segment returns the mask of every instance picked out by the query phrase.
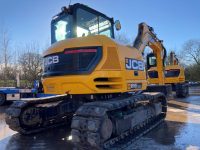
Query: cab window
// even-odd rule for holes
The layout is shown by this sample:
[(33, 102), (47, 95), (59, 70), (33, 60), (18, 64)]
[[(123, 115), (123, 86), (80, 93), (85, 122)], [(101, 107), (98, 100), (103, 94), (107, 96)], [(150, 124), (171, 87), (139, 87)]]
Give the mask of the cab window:
[(60, 18), (62, 19), (57, 20), (52, 23), (52, 43), (57, 42), (62, 40), (67, 39), (72, 37), (72, 32), (71, 27), (72, 21), (72, 17), (71, 15), (67, 15), (62, 17)]
[(109, 37), (112, 37), (111, 30), (111, 22), (107, 19), (94, 13), (90, 13), (90, 12), (79, 8), (77, 11), (77, 28), (76, 26), (77, 37), (82, 37), (90, 35), (105, 35)]

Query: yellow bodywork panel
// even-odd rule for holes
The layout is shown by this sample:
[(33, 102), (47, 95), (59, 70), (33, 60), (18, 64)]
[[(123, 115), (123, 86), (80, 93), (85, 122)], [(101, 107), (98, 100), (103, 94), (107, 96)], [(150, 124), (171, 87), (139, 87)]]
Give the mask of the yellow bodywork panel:
[(113, 40), (103, 35), (96, 35), (94, 36), (90, 36), (70, 39), (61, 41), (54, 44), (49, 49), (44, 52), (44, 57), (52, 56), (58, 53), (63, 53), (65, 49), (73, 49), (89, 47), (102, 47), (102, 56), (100, 60), (94, 69), (90, 73), (86, 74), (65, 74), (57, 76), (47, 76), (43, 78), (44, 93), (57, 94), (62, 94), (66, 93), (73, 94), (88, 94), (111, 93), (121, 93), (147, 89), (146, 88), (147, 84), (146, 75), (143, 58), (141, 53), (137, 49), (124, 46), (118, 44)]
[[(179, 65), (169, 65), (165, 67), (165, 72), (170, 71), (177, 71), (180, 73), (176, 76), (165, 76), (165, 80), (164, 78), (165, 84), (169, 84), (184, 83), (185, 81), (185, 79), (184, 68)], [(158, 84), (158, 78), (153, 78), (148, 75), (148, 83), (151, 84)], [(157, 71), (157, 68), (155, 67), (151, 67), (148, 71), (148, 72), (153, 71)]]
[(171, 70), (179, 70), (180, 73), (179, 74), (177, 77), (166, 77), (165, 79), (165, 83), (181, 83), (185, 82), (185, 79), (184, 68), (178, 65), (169, 65), (171, 66), (166, 66), (165, 69), (166, 71)]

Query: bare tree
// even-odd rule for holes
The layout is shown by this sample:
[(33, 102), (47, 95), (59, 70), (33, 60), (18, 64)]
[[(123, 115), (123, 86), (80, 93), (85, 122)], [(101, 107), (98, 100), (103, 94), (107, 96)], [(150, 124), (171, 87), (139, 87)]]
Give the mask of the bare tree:
[(198, 39), (194, 40), (189, 40), (184, 43), (183, 48), (180, 52), (179, 59), (180, 57), (183, 63), (184, 63), (185, 69), (185, 75), (187, 80), (192, 81), (199, 81), (200, 77), (200, 40), (196, 40)]
[(185, 68), (185, 75), (187, 80), (192, 81), (200, 81), (200, 65), (194, 64), (190, 65)]
[(32, 86), (34, 80), (38, 80), (40, 77), (40, 75), (42, 67), (42, 57), (39, 53), (39, 48), (38, 44), (34, 43), (30, 44), (28, 44), (24, 47), (26, 48), (25, 52), (20, 55), (19, 58), (19, 63), (21, 67), (21, 78), (22, 78), (27, 81), (26, 84), (26, 86)]
[(191, 65), (191, 62), (196, 63), (198, 65), (200, 65), (200, 40), (190, 40), (186, 42), (185, 43), (183, 47), (182, 54), (186, 61), (189, 61)]
[(118, 42), (122, 44), (131, 46), (132, 42), (130, 38), (128, 38), (128, 36), (124, 33), (119, 33), (121, 34), (117, 34), (115, 38)]
[(10, 73), (12, 72), (12, 68), (10, 63), (11, 59), (10, 51), (11, 49), (11, 42), (9, 34), (7, 30), (3, 28), (2, 27), (0, 34), (0, 44), (1, 60), (1, 75), (3, 79), (5, 82), (4, 81), (4, 86), (7, 86), (8, 85), (7, 81), (8, 82), (10, 76), (13, 76)]

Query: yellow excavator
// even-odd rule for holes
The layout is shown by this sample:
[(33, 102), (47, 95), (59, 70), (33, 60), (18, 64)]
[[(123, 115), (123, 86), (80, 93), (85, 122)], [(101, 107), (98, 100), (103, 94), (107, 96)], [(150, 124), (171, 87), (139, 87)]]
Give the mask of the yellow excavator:
[[(164, 84), (163, 61), (165, 48), (154, 32), (153, 28), (144, 23), (139, 24), (139, 31), (133, 46), (129, 47), (118, 44), (114, 39), (114, 26), (118, 31), (121, 27), (119, 21), (115, 21), (102, 13), (82, 4), (77, 3), (68, 7), (63, 7), (61, 12), (53, 17), (51, 24), (51, 36), (52, 46), (44, 52), (44, 69), (42, 82), (44, 91), (43, 97), (24, 99), (14, 102), (8, 110), (7, 113), (6, 121), (10, 128), (22, 134), (29, 134), (41, 131), (53, 127), (57, 127), (62, 124), (71, 123), (72, 142), (79, 147), (90, 149), (108, 149), (118, 146), (129, 139), (133, 140), (146, 133), (161, 122), (165, 118), (167, 110), (167, 103), (166, 96), (159, 91), (168, 87)], [(147, 87), (147, 81), (143, 53), (146, 46), (151, 47), (156, 55), (157, 61), (158, 78), (159, 84), (154, 86), (154, 92), (150, 92), (152, 87)]]
[[(187, 97), (189, 94), (189, 86), (187, 82), (185, 80), (185, 72), (184, 68), (180, 65), (179, 66), (179, 61), (174, 52), (172, 51), (171, 50), (168, 62), (166, 66), (165, 67), (165, 76), (164, 81), (165, 79), (165, 84), (169, 84), (172, 85), (172, 90), (176, 92), (176, 96), (179, 97)], [(151, 63), (153, 67), (147, 67), (148, 69), (148, 80), (150, 84), (158, 84), (158, 75), (156, 65), (156, 59), (153, 53), (151, 53), (147, 55), (147, 59), (150, 61), (147, 64)], [(165, 64), (167, 63), (162, 63)]]

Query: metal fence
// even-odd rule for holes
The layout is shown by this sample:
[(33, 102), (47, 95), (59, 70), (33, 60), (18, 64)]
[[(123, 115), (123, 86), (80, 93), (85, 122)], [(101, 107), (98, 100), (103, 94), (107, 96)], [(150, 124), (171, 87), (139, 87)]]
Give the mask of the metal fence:
[[(5, 80), (0, 80), (0, 87), (17, 87), (17, 81), (15, 80), (11, 80), (3, 81)], [(32, 88), (33, 86), (33, 82), (30, 82), (26, 80), (20, 80), (20, 88)]]

